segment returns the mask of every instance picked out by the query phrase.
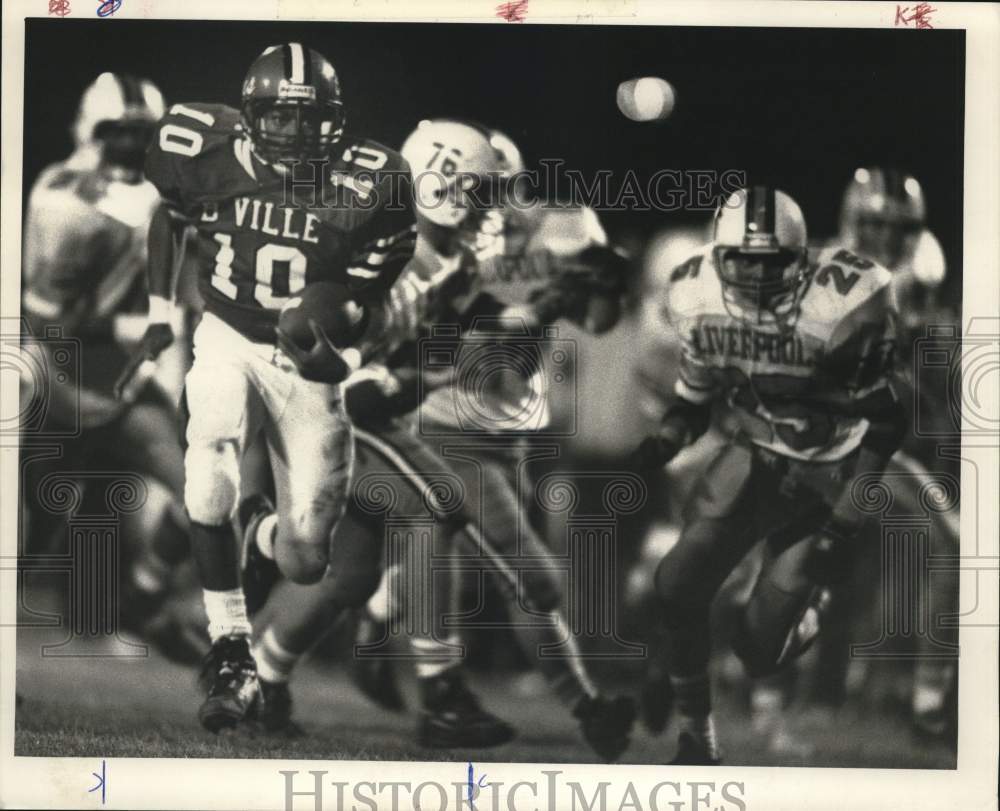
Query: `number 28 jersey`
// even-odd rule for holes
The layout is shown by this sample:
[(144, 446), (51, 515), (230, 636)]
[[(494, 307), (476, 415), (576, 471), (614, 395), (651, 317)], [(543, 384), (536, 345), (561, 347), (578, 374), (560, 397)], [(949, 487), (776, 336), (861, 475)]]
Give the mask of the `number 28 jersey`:
[(307, 284), (320, 281), (339, 282), (357, 291), (360, 298), (381, 299), (412, 256), (416, 233), (408, 166), (399, 154), (367, 139), (342, 138), (329, 162), (298, 165), (294, 175), (279, 171), (255, 157), (239, 124), (239, 112), (224, 105), (175, 104), (161, 122), (146, 161), (146, 174), (170, 208), (195, 225), (199, 290), (207, 309), (254, 342), (272, 342), (280, 308)]
[(785, 456), (817, 462), (839, 460), (857, 448), (867, 430), (866, 403), (888, 395), (895, 337), (895, 312), (888, 270), (834, 246), (810, 255), (809, 272), (797, 315), (789, 324), (754, 323), (732, 315), (726, 305), (709, 245), (673, 270), (660, 313), (679, 331), (683, 354), (674, 392), (695, 403), (721, 401), (728, 406), (723, 420), (737, 427), (755, 444)]

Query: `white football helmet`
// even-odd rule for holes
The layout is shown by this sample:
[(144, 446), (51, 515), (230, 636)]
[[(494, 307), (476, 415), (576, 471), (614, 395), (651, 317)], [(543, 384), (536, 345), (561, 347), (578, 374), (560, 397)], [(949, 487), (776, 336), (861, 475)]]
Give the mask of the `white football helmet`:
[(151, 128), (165, 113), (165, 103), (162, 94), (151, 81), (105, 71), (84, 91), (73, 128), (74, 141), (78, 147), (91, 143), (101, 134), (102, 128), (109, 124), (127, 124), (131, 123), (148, 124)]
[(717, 210), (713, 248), (714, 265), (722, 286), (724, 303), (732, 316), (759, 324), (766, 321), (783, 322), (796, 314), (808, 278), (807, 231), (803, 214), (797, 203), (785, 192), (763, 185), (738, 190)]
[(104, 72), (84, 91), (72, 130), (76, 148), (69, 164), (80, 169), (93, 169), (103, 161), (106, 165), (125, 168), (129, 176), (139, 177), (145, 153), (157, 123), (165, 113), (164, 97), (152, 82), (121, 74)]
[(447, 227), (458, 227), (468, 216), (476, 200), (489, 200), (490, 188), (484, 183), (505, 177), (505, 167), (500, 154), (490, 142), (490, 133), (472, 125), (452, 120), (437, 119), (422, 121), (404, 142), (400, 153), (409, 164), (414, 180), (414, 192), (418, 213), (432, 222)]
[(857, 169), (843, 196), (840, 219), (840, 242), (848, 248), (893, 270), (908, 265), (913, 258), (920, 232), (924, 229), (926, 218), (926, 203), (922, 188), (914, 177), (905, 173), (878, 167), (863, 167)]

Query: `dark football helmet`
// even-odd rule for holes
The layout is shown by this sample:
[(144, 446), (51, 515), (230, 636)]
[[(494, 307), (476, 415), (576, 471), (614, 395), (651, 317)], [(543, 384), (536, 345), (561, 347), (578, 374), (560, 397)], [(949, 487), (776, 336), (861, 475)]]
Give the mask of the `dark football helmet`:
[(721, 283), (726, 309), (735, 317), (758, 324), (769, 321), (781, 323), (796, 315), (808, 276), (807, 235), (804, 217), (797, 203), (784, 192), (763, 185), (737, 190), (717, 211), (713, 252), (715, 268)]
[(332, 64), (317, 52), (298, 43), (288, 43), (267, 48), (250, 66), (242, 87), (241, 121), (256, 155), (269, 163), (327, 158), (343, 133), (345, 121), (338, 76)]

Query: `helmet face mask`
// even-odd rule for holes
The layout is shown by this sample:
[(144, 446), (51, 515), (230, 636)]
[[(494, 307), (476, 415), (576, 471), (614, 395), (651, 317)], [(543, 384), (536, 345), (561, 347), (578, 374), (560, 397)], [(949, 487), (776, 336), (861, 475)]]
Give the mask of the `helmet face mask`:
[(770, 252), (749, 252), (740, 247), (720, 246), (714, 249), (715, 266), (723, 288), (724, 301), (730, 313), (746, 321), (748, 316), (758, 324), (771, 320), (779, 322), (791, 316), (797, 308), (803, 290), (807, 267), (805, 252), (782, 247)]
[(328, 159), (343, 134), (345, 119), (340, 93), (339, 81), (332, 65), (318, 53), (297, 43), (269, 47), (252, 64), (244, 81), (242, 93), (241, 122), (255, 154), (264, 162), (276, 165), (289, 162)]
[(713, 262), (722, 290), (724, 305), (731, 316), (753, 324), (773, 323), (782, 326), (793, 323), (807, 285), (809, 272), (805, 221), (800, 208), (790, 196), (773, 188), (758, 186), (737, 191), (720, 207), (716, 219)]
[(102, 122), (94, 129), (94, 140), (100, 144), (102, 160), (108, 165), (121, 167), (134, 171), (140, 171), (143, 167), (146, 152), (152, 141), (155, 128), (150, 122), (136, 120), (119, 122), (113, 121)]
[(329, 156), (343, 129), (343, 116), (339, 106), (332, 106), (325, 110), (295, 102), (252, 102), (245, 111), (254, 150), (267, 163), (322, 159)]

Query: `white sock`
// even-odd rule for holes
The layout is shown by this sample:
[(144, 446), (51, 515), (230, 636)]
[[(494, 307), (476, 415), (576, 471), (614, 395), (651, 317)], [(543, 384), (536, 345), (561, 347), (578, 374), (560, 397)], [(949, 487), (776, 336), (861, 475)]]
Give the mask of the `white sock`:
[(265, 557), (271, 560), (275, 559), (274, 545), (276, 536), (277, 522), (277, 517), (276, 513), (270, 513), (262, 519), (258, 524), (254, 539), (257, 547)]
[(287, 682), (301, 655), (284, 648), (278, 640), (273, 628), (267, 628), (252, 650), (257, 666), (258, 675), (267, 682), (280, 683)]
[(246, 613), (245, 599), (241, 588), (231, 590), (221, 591), (203, 590), (203, 597), (206, 614), (208, 618), (208, 629), (210, 638), (213, 643), (223, 636), (234, 635), (242, 635), (249, 636), (252, 629)]

